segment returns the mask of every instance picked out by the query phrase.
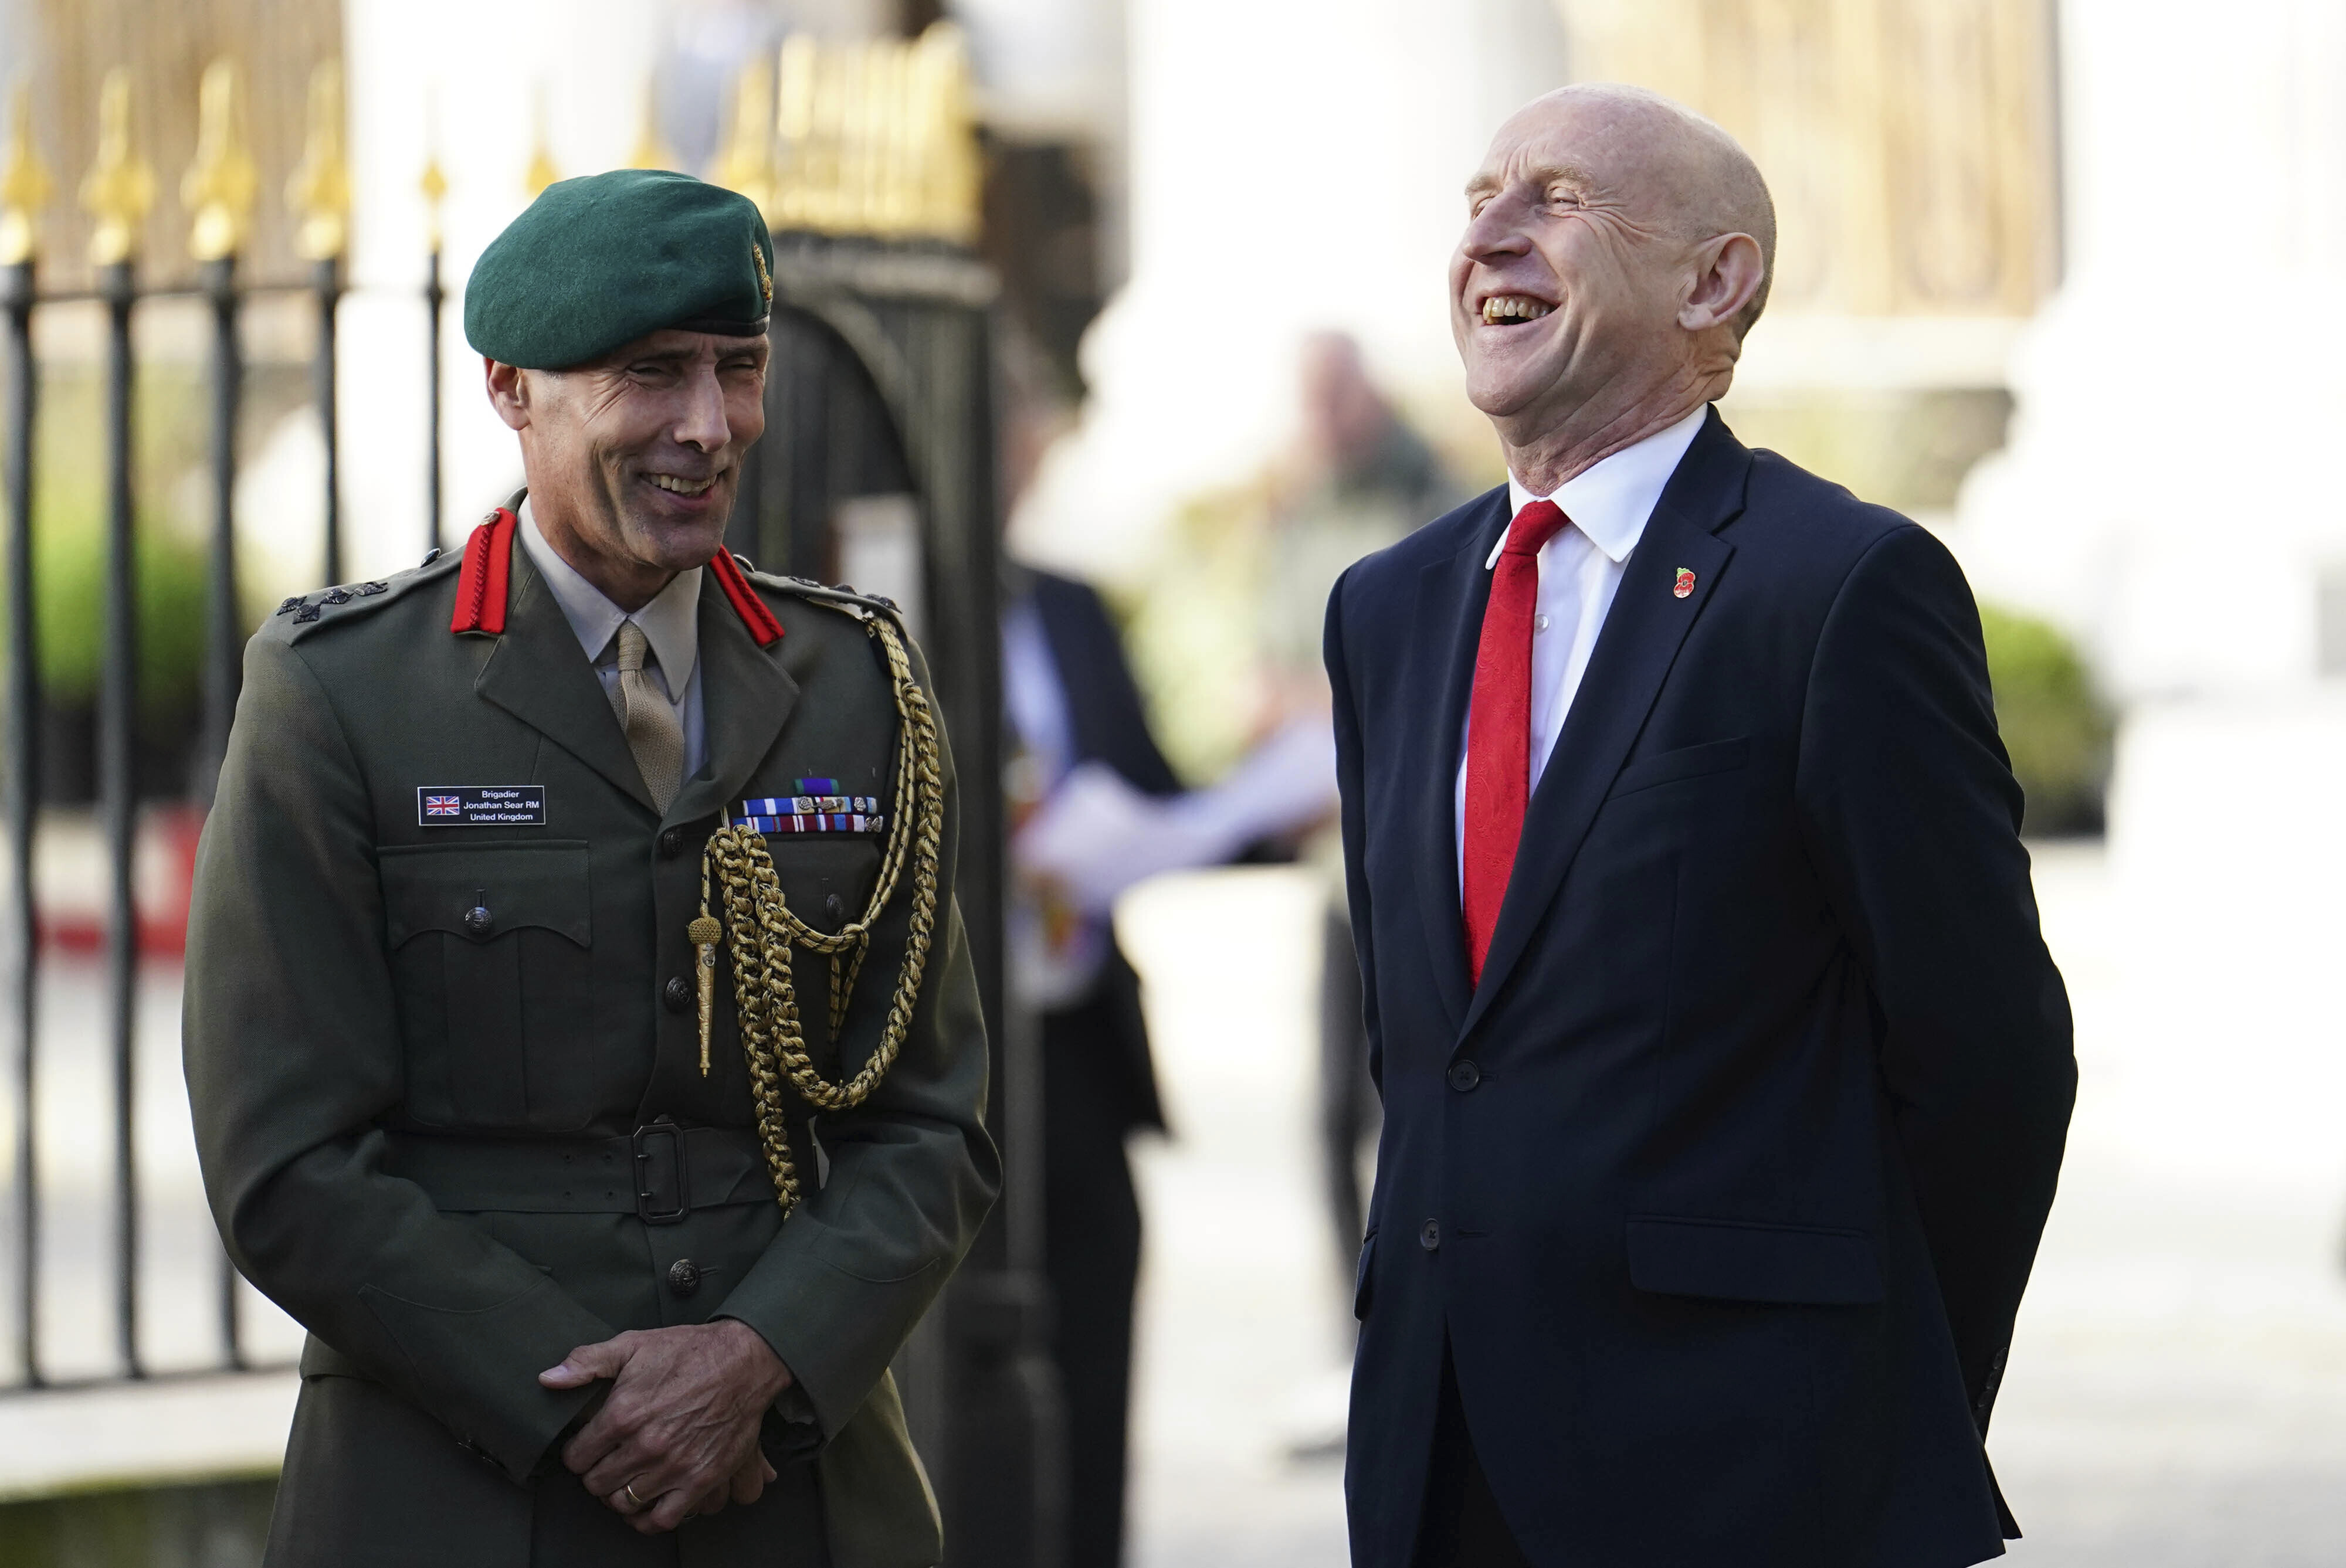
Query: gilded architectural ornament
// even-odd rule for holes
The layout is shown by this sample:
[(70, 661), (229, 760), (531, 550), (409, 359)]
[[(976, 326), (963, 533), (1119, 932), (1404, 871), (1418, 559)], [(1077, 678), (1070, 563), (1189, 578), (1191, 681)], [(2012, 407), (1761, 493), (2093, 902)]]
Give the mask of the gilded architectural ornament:
[(198, 144), (195, 158), (182, 178), (179, 196), (193, 218), (189, 245), (190, 256), (199, 262), (217, 261), (236, 256), (244, 249), (259, 185), (258, 170), (245, 143), (238, 71), (232, 62), (224, 57), (214, 61), (205, 71), (200, 86)]
[(918, 165), (921, 185), (917, 221), (922, 231), (966, 244), (975, 243), (981, 218), (984, 170), (976, 136), (970, 67), (961, 31), (946, 23), (932, 25), (913, 46), (913, 69), (910, 95), (919, 117), (913, 137), (921, 153)]
[(444, 234), (442, 215), (449, 184), (438, 155), (439, 148), (437, 106), (436, 98), (427, 101), (425, 129), (425, 160), (416, 186), (424, 204), (428, 250), (436, 253), (443, 249)]
[(734, 86), (731, 131), (720, 154), (714, 175), (714, 181), (748, 198), (758, 206), (770, 229), (776, 225), (773, 67), (762, 60), (753, 60), (743, 68)]
[(344, 150), (342, 80), (339, 63), (329, 60), (318, 66), (311, 76), (309, 93), (308, 137), (302, 159), (289, 181), (286, 193), (287, 202), (300, 219), (295, 248), (303, 258), (315, 261), (337, 259), (347, 249), (351, 188)]
[[(958, 29), (940, 22), (913, 42), (887, 38), (830, 45), (801, 34), (786, 38), (771, 68), (770, 115), (763, 127), (751, 127), (747, 107), (737, 107), (734, 135), (716, 178), (758, 200), (774, 229), (900, 239), (926, 238), (969, 243), (977, 232), (980, 168), (971, 110), (967, 58)], [(766, 99), (767, 67), (762, 62), (745, 71), (736, 106)], [(745, 179), (770, 178), (770, 194), (754, 192)]]
[(96, 222), (88, 247), (92, 261), (101, 267), (128, 263), (137, 253), (141, 226), (155, 199), (156, 183), (152, 169), (137, 153), (132, 136), (131, 76), (127, 70), (117, 67), (106, 76), (99, 96), (99, 133), (96, 160), (80, 190), (81, 205)]
[(5, 157), (0, 157), (0, 265), (18, 265), (30, 261), (37, 250), (40, 215), (54, 191), (53, 181), (39, 159), (33, 135), (31, 88), (21, 82), (14, 91), (10, 113), (11, 136)]

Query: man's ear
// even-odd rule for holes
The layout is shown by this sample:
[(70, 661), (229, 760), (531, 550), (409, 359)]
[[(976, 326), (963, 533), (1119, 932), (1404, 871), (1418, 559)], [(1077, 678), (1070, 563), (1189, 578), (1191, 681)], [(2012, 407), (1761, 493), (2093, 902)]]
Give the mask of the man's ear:
[(1758, 293), (1765, 279), (1765, 261), (1758, 242), (1750, 236), (1738, 231), (1708, 241), (1695, 253), (1693, 283), (1678, 316), (1678, 324), (1687, 331), (1699, 332), (1735, 321)]
[(485, 390), (493, 407), (508, 427), (517, 432), (526, 428), (531, 422), (528, 393), (524, 370), (484, 356)]

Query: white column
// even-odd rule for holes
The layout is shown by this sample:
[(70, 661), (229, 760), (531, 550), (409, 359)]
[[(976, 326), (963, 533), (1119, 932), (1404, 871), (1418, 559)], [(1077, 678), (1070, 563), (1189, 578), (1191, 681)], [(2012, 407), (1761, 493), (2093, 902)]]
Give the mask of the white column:
[(2150, 1168), (2229, 1180), (2334, 1182), (2346, 1166), (2335, 1111), (2346, 1091), (2341, 1028), (2324, 983), (2346, 943), (2346, 829), (2338, 784), (2346, 765), (2346, 693), (2317, 672), (2317, 609), (2322, 568), (2346, 559), (2346, 504), (2331, 474), (2346, 425), (2346, 385), (2335, 365), (2335, 303), (2346, 291), (2346, 12), (2332, 0), (2065, 0), (2062, 40), (2069, 265), (2063, 288), (2017, 351), (2012, 381), (2018, 402), (2010, 448), (1974, 473), (1951, 539), (1983, 596), (2039, 606), (2079, 634), (2125, 709), (2111, 807), (2110, 860), (2121, 1016), (2086, 1018), (2077, 1145), (2123, 1138), (2113, 1153)]
[(1198, 490), (1243, 479), (1282, 446), (1293, 425), (1295, 350), (1305, 332), (1331, 327), (1353, 331), (1387, 382), (1436, 400), (1463, 396), (1446, 316), (1444, 270), (1464, 217), (1461, 191), (1499, 121), (1531, 96), (1566, 81), (1560, 29), (1545, 0), (1463, 0), (1435, 7), (1403, 0), (1130, 0), (1130, 281), (1094, 328), (1084, 352), (1093, 395), (1081, 432), (1055, 453), (1018, 524), (1023, 546), (1051, 558), (1109, 575), (1136, 569), (1150, 526)]
[(2018, 402), (2009, 449), (1974, 474), (1953, 542), (1984, 593), (2043, 608), (2080, 635), (2120, 697), (2301, 687), (2314, 678), (2317, 578), (2323, 562), (2346, 555), (2346, 514), (2328, 473), (2346, 412), (2346, 383), (2333, 365), (2334, 303), (2346, 290), (2346, 12), (2331, 0), (2238, 0), (2216, 12), (2192, 0), (2066, 0), (2062, 45), (2068, 257), (2065, 283), (2016, 353), (2012, 381)]

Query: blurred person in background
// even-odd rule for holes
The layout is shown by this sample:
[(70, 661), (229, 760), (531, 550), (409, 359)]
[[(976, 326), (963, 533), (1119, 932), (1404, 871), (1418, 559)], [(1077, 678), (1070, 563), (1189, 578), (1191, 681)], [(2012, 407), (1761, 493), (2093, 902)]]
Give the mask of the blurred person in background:
[[(1332, 331), (1307, 337), (1300, 358), (1303, 427), (1295, 465), (1272, 514), (1260, 612), (1260, 639), (1264, 676), (1278, 722), (1303, 717), (1324, 722), (1330, 696), (1319, 646), (1328, 596), (1340, 575), (1354, 562), (1399, 540), (1464, 499), (1464, 491), (1430, 444), (1418, 435), (1370, 378), (1356, 340)], [(1361, 1157), (1378, 1129), (1379, 1117), (1343, 888), (1341, 845), (1331, 823), (1303, 845), (1303, 859), (1323, 878), (1328, 897), (1320, 1000), (1319, 1122), (1325, 1196), (1341, 1278), (1348, 1287), (1363, 1231)]]
[[(1037, 1014), (1043, 1063), (1046, 1271), (1054, 1297), (1052, 1350), (1066, 1406), (1066, 1568), (1113, 1568), (1122, 1561), (1134, 1305), (1141, 1247), (1141, 1218), (1126, 1144), (1135, 1132), (1165, 1129), (1137, 976), (1117, 942), (1111, 912), (1071, 896), (1025, 855), (1012, 915), (1010, 952), (1016, 995)], [(1072, 579), (1014, 564), (1006, 566), (1003, 636), (1005, 715), (1011, 756), (1008, 797), (1015, 835), (1081, 765), (1107, 769), (1129, 789), (1153, 799), (1175, 796), (1180, 786), (1152, 736), (1115, 626), (1096, 590)]]
[(1467, 188), (1468, 225), (1451, 265), (1451, 315), (1472, 398), (1499, 433), (1510, 482), (1347, 571), (1326, 612), (1348, 881), (1384, 1127), (1354, 1307), (1362, 1326), (1346, 1477), (1353, 1561), (1362, 1566), (1664, 1563), (1698, 1568), (1958, 1568), (1999, 1555), (2014, 1529), (1983, 1443), (2060, 1164), (2076, 1078), (2066, 990), (2040, 937), (2014, 783), (1998, 738), (1974, 603), (1952, 557), (1924, 529), (1736, 440), (1714, 409), (1766, 297), (1775, 216), (1758, 168), (1716, 125), (1638, 88), (1584, 85), (1542, 97), (1504, 124)]
[[(1135, 1132), (1166, 1129), (1137, 976), (1117, 942), (1113, 906), (1123, 891), (1148, 876), (1261, 856), (1260, 845), (1323, 818), (1332, 807), (1333, 762), (1323, 712), (1278, 730), (1214, 789), (1186, 790), (1155, 738), (1117, 625), (1097, 590), (1079, 581), (1011, 560), (1005, 566), (1002, 638), (1014, 879), (1008, 943), (1013, 994), (1037, 1016), (1043, 1057), (1046, 1272), (1054, 1294), (1053, 1353), (1066, 1407), (1066, 1568), (1115, 1568), (1123, 1559), (1134, 1314), (1143, 1226), (1127, 1146)], [(1005, 345), (1004, 466), (1008, 517), (1065, 416), (1033, 355), (1014, 335)]]

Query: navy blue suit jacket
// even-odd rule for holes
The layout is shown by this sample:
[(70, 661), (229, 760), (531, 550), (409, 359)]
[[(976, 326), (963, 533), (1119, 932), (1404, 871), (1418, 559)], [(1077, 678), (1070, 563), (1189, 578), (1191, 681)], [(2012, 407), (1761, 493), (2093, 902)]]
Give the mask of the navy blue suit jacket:
[(1453, 789), (1494, 545), (1509, 518), (1502, 488), (1352, 566), (1331, 595), (1327, 627), (1352, 920), (1385, 1123), (1355, 1306), (1362, 1321), (1346, 1477), (1358, 1568), (1406, 1568), (1419, 1523), (1445, 1338), (1472, 1436), (1501, 1510), (1533, 1563), (1550, 1568), (1957, 1568), (1999, 1555), (2008, 1525), (1982, 1442), (2018, 1306), (2053, 1195), (2076, 1084), (2066, 993), (2040, 937), (2014, 779), (1997, 735), (1975, 606), (1953, 559), (1924, 529), (1735, 439), (1714, 411), (1672, 478), (1628, 562), (1578, 694), (1534, 798), (1481, 983), (1469, 985), (1460, 912)]
[[(1066, 704), (1073, 762), (1101, 761), (1143, 794), (1166, 797), (1179, 792), (1180, 784), (1148, 728), (1145, 708), (1123, 649), (1122, 639), (1097, 592), (1085, 583), (1023, 567)], [(1165, 1126), (1137, 977), (1110, 932), (1108, 954), (1095, 991), (1076, 1006), (1096, 1007), (1104, 1047), (1086, 1062), (1083, 1114), (1104, 1118), (1118, 1132)], [(1061, 1083), (1053, 1092), (1066, 1095), (1074, 1085)]]

